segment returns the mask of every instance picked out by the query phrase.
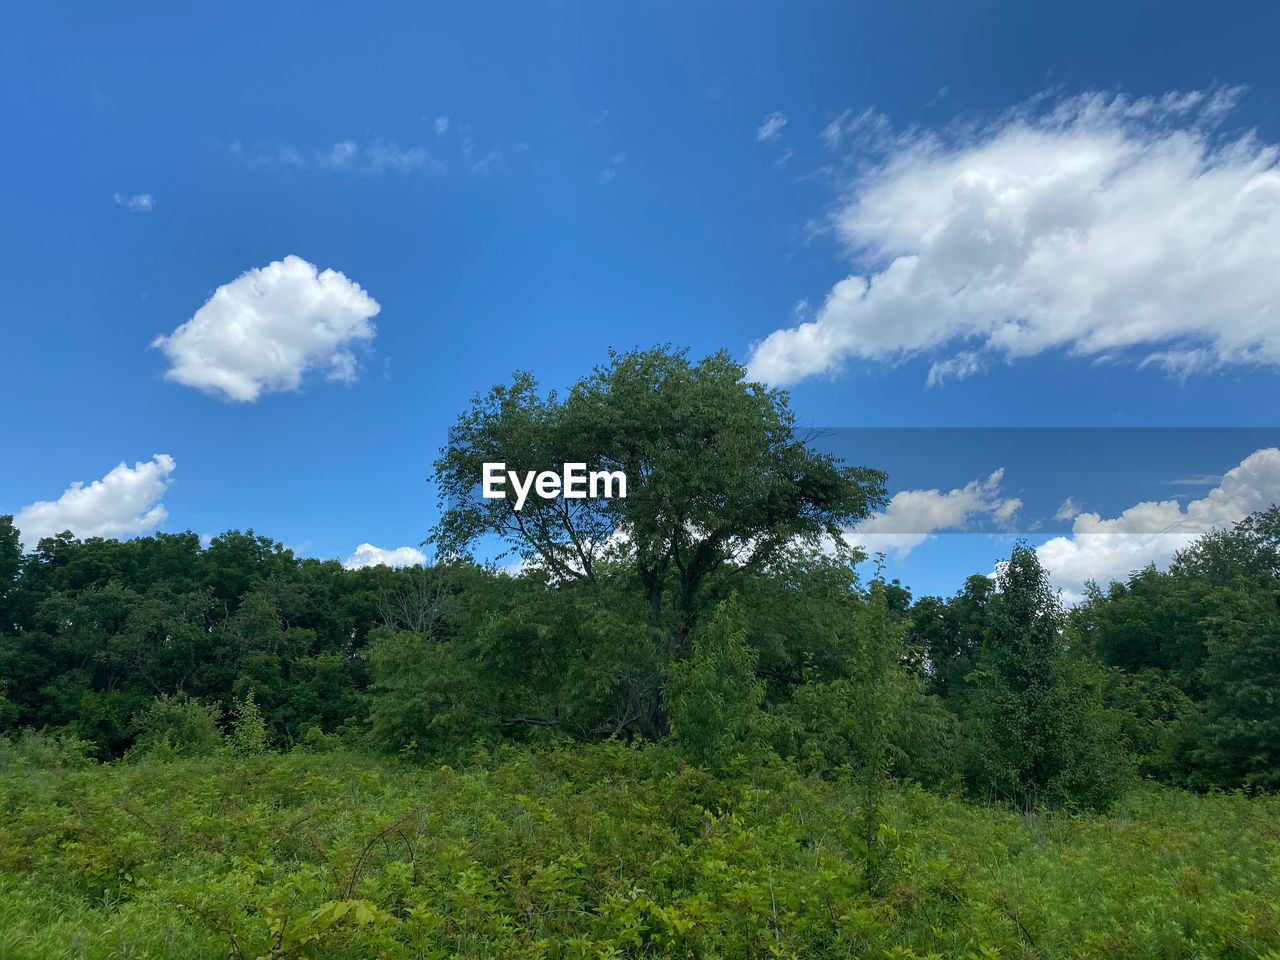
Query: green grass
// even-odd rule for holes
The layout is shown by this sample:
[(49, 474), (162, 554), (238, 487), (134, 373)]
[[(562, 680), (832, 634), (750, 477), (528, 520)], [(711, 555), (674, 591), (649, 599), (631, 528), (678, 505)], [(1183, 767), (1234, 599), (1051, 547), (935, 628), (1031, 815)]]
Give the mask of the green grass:
[(856, 790), (774, 768), (746, 780), (717, 780), (684, 766), (663, 748), (578, 747), (479, 754), (462, 769), (418, 769), (348, 753), (309, 753), (162, 763), (145, 762), (66, 770), (13, 766), (0, 775), (0, 960), (23, 958), (546, 957), (1280, 957), (1280, 800), (1229, 795), (1202, 797), (1154, 787), (1138, 790), (1104, 818), (1012, 813), (907, 789), (896, 791), (872, 853), (880, 868), (869, 876)]

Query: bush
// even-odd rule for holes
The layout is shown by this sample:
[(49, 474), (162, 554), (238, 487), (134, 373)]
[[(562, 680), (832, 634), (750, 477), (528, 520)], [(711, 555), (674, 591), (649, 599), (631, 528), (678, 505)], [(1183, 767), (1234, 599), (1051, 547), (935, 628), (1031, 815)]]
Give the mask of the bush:
[(0, 769), (28, 766), (40, 768), (73, 768), (90, 766), (94, 745), (66, 731), (24, 729), (0, 735)]
[(458, 751), (477, 739), (494, 739), (497, 724), (484, 726), (478, 712), (476, 683), (459, 656), (459, 644), (380, 627), (371, 631), (368, 657), (373, 678), (370, 717), (370, 735), (373, 743), (384, 751), (409, 756), (442, 756)]
[(138, 732), (134, 747), (138, 753), (166, 758), (173, 757), (207, 757), (224, 745), (225, 739), (220, 729), (222, 710), (219, 704), (208, 704), (181, 693), (173, 696), (161, 695), (155, 698), (141, 714), (133, 719)]

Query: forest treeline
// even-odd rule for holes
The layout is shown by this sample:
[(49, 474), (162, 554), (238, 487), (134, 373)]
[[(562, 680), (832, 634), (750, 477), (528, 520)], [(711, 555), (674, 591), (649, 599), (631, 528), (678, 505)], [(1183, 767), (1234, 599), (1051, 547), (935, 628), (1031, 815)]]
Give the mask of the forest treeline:
[[(343, 741), (413, 758), (449, 758), (476, 745), (561, 740), (669, 740), (691, 763), (716, 772), (789, 760), (806, 771), (873, 784), (890, 775), (1014, 804), (1107, 806), (1138, 776), (1195, 789), (1280, 786), (1280, 508), (1200, 538), (1165, 570), (1143, 569), (1064, 610), (1032, 548), (1018, 544), (995, 578), (971, 576), (952, 598), (914, 597), (900, 583), (856, 577), (854, 556), (832, 537), (884, 501), (884, 475), (815, 454), (801, 440), (783, 394), (746, 381), (743, 369), (721, 354), (693, 363), (682, 353), (659, 349), (617, 355), (562, 397), (541, 394), (528, 374), (473, 401), (435, 465), (446, 508), (430, 542), (444, 559), (420, 567), (347, 569), (337, 562), (303, 558), (254, 531), (224, 533), (205, 545), (191, 532), (115, 540), (57, 535), (24, 550), (10, 516), (0, 524), (0, 751), (40, 740), (103, 759), (150, 754), (198, 756), (226, 748), (229, 734), (243, 750)], [(526, 469), (574, 460), (628, 471), (633, 487), (626, 501), (547, 501), (514, 516), (508, 503), (469, 497), (484, 459)], [(468, 552), (484, 538), (497, 538), (528, 561), (518, 568), (473, 563)]]

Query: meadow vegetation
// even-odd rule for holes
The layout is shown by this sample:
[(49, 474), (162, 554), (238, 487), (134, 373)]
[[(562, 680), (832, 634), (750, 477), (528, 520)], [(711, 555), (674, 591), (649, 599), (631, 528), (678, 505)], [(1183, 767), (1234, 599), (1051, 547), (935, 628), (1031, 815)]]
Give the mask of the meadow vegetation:
[(1104, 817), (982, 805), (900, 784), (882, 798), (871, 852), (862, 833), (862, 792), (844, 777), (824, 778), (769, 764), (718, 776), (693, 768), (666, 746), (581, 745), (473, 750), (459, 767), (379, 760), (332, 743), (274, 753), (79, 766), (72, 751), (31, 743), (9, 751), (0, 785), (0, 957), (17, 959), (138, 957), (269, 958), (924, 957), (1274, 957), (1280, 955), (1280, 800), (1234, 794), (1199, 795), (1149, 784), (1132, 791)]
[[(10, 516), (0, 518), (0, 959), (48, 957), (313, 957), (1280, 957), (1280, 598), (1280, 507), (1201, 537), (1164, 570), (1142, 569), (1065, 610), (1033, 548), (1018, 543), (994, 576), (971, 576), (952, 597), (920, 597), (878, 572), (866, 580), (841, 532), (885, 502), (884, 474), (815, 453), (799, 437), (784, 394), (754, 384), (723, 354), (699, 362), (662, 349), (618, 355), (559, 398), (523, 374), (472, 402), (435, 463), (442, 507), (433, 563), (395, 571), (307, 559), (254, 532), (230, 531), (204, 544), (190, 531), (121, 541), (60, 535), (24, 546)], [(472, 497), (484, 461), (525, 470), (579, 461), (632, 478), (626, 499), (510, 502)], [(504, 568), (472, 558), (479, 545), (498, 542), (523, 562)]]

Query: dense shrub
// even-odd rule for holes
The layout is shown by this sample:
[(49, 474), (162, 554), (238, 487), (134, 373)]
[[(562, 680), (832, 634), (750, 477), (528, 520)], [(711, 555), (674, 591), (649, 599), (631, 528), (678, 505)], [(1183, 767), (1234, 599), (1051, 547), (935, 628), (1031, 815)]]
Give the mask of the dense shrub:
[(182, 693), (174, 696), (162, 695), (156, 697), (134, 721), (138, 732), (134, 751), (141, 754), (157, 753), (165, 757), (202, 757), (211, 755), (224, 744), (224, 737), (220, 727), (222, 715), (221, 705), (205, 703)]
[(0, 735), (0, 769), (28, 767), (57, 768), (90, 766), (93, 745), (76, 737), (72, 732), (26, 729)]

